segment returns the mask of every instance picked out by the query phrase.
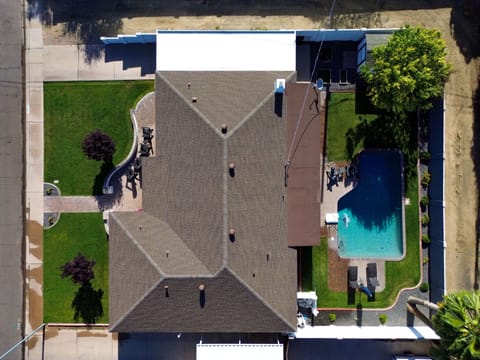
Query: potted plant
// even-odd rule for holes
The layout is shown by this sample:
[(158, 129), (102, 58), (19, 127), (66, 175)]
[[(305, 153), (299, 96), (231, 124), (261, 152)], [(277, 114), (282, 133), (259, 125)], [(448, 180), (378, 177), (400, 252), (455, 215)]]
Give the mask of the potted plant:
[(420, 201), (420, 204), (423, 212), (424, 211), (425, 211), (429, 204), (429, 197), (426, 195), (422, 196), (422, 197)]
[(331, 324), (335, 322), (336, 320), (336, 314), (332, 313), (331, 312), (328, 316), (329, 321)]
[(424, 188), (428, 187), (431, 180), (431, 174), (427, 171), (426, 171), (422, 174), (421, 183)]
[(431, 156), (430, 152), (423, 150), (419, 152), (419, 158), (422, 163), (428, 163), (429, 159), (430, 161)]
[(430, 219), (428, 214), (424, 214), (421, 219), (421, 222), (423, 226), (427, 226), (429, 223)]
[(428, 245), (430, 243), (430, 239), (428, 234), (423, 234), (422, 237), (422, 243), (426, 245)]
[(429, 288), (429, 287), (428, 283), (424, 282), (420, 285), (419, 290), (423, 293), (428, 292)]

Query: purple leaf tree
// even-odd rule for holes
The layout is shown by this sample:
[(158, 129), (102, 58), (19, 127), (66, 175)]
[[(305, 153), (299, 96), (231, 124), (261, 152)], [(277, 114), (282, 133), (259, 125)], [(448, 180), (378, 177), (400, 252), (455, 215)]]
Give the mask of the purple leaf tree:
[(73, 260), (69, 261), (62, 266), (61, 267), (61, 278), (71, 278), (72, 282), (76, 284), (84, 284), (88, 282), (94, 278), (93, 266), (95, 265), (95, 260), (88, 260), (85, 256), (79, 253)]

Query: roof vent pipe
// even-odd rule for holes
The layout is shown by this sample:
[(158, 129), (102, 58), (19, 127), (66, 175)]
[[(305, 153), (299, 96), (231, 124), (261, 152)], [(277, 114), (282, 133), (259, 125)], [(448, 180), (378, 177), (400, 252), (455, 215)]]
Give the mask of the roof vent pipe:
[(226, 134), (228, 130), (228, 128), (227, 123), (226, 125), (225, 123), (221, 125), (221, 130), (222, 134)]
[(231, 177), (234, 177), (235, 175), (235, 163), (231, 162), (228, 166), (229, 166), (229, 173)]
[(201, 308), (204, 308), (206, 299), (205, 294), (205, 286), (204, 284), (200, 284), (198, 288), (199, 290), (199, 304)]
[(229, 231), (229, 238), (231, 242), (234, 242), (235, 240), (235, 230), (234, 228), (230, 228)]

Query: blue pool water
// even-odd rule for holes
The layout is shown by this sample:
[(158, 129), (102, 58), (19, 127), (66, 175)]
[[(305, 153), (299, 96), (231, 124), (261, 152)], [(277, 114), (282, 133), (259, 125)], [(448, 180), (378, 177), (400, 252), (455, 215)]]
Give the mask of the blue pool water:
[(401, 154), (396, 151), (376, 151), (370, 150), (362, 152), (359, 156), (358, 182), (357, 186), (338, 201), (339, 220), (338, 225), (338, 238), (339, 256), (345, 258), (360, 258), (401, 259), (404, 254), (404, 246), (402, 216), (403, 207), (402, 190), (403, 183), (402, 178), (402, 163)]

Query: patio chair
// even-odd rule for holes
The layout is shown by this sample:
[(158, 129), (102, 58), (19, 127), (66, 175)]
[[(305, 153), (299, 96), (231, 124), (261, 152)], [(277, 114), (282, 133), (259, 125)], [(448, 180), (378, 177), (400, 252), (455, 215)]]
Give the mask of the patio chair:
[(142, 143), (140, 146), (140, 152), (141, 156), (149, 156), (151, 151), (151, 147), (150, 144), (146, 143)]
[(146, 135), (150, 136), (152, 133), (153, 131), (154, 130), (148, 127), (142, 127), (142, 131), (144, 136)]
[(141, 158), (136, 158), (134, 162), (133, 166), (135, 173), (139, 173), (141, 169), (142, 164), (141, 163)]

